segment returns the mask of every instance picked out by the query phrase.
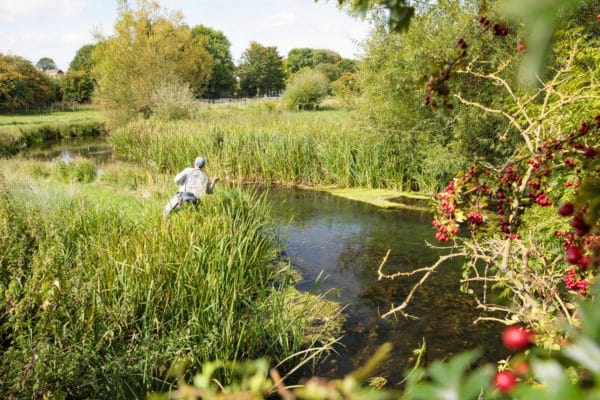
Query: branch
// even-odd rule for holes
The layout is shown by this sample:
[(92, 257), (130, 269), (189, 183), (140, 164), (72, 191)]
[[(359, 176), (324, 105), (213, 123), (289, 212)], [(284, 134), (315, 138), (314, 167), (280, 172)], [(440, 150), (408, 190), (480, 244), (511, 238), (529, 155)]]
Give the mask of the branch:
[(427, 271), (422, 277), (411, 289), (409, 293), (405, 299), (402, 304), (393, 308), (381, 316), (382, 320), (393, 314), (400, 312), (404, 317), (408, 318), (417, 319), (417, 318), (403, 311), (408, 305), (414, 295), (416, 291), (441, 264), (450, 259), (457, 257), (464, 257), (468, 255), (463, 252), (459, 253), (449, 254), (444, 256), (440, 256), (436, 262), (430, 267), (422, 268), (406, 273), (399, 273), (405, 276), (409, 276), (418, 272)]

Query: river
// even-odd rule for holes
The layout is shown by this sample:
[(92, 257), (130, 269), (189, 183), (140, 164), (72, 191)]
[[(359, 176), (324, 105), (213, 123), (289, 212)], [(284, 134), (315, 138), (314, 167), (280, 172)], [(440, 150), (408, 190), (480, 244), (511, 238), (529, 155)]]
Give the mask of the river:
[[(315, 290), (315, 283), (321, 274), (327, 277), (318, 287), (319, 293), (327, 292), (328, 297), (345, 305), (344, 332), (336, 353), (320, 364), (314, 373), (329, 378), (339, 378), (362, 365), (385, 341), (393, 344), (392, 357), (381, 366), (376, 373), (395, 385), (402, 380), (403, 372), (414, 364), (413, 351), (425, 341), (426, 351), (422, 359), (424, 365), (435, 359), (444, 359), (453, 354), (476, 347), (482, 350), (482, 360), (494, 362), (506, 356), (500, 341), (501, 326), (494, 323), (472, 323), (479, 314), (471, 297), (459, 292), (460, 264), (455, 262), (442, 266), (417, 293), (407, 311), (419, 318), (415, 320), (402, 317), (383, 319), (379, 317), (394, 304), (400, 304), (420, 276), (378, 281), (377, 269), (388, 249), (391, 251), (385, 267), (388, 272), (407, 271), (432, 264), (442, 252), (427, 246), (426, 242), (436, 244), (429, 213), (388, 210), (318, 192), (279, 188), (268, 188), (267, 197), (272, 206), (272, 217), (275, 222), (287, 256), (294, 268), (300, 271), (302, 278), (297, 287), (306, 291)], [(39, 159), (71, 158), (75, 156), (95, 158), (100, 164), (110, 162), (112, 158), (111, 148), (103, 140), (82, 141), (63, 142), (40, 150), (31, 149), (23, 156)]]

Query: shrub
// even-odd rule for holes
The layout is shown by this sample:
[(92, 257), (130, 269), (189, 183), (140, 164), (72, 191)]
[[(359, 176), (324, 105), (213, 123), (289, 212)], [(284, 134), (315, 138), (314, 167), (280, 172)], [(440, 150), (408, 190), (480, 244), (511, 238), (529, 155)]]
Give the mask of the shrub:
[(299, 72), (292, 77), (283, 97), (284, 105), (291, 110), (312, 110), (317, 108), (322, 100), (327, 95), (329, 88), (329, 81), (323, 73), (313, 70), (304, 70)]
[(194, 105), (194, 96), (190, 88), (189, 84), (175, 83), (165, 83), (158, 87), (153, 96), (153, 115), (158, 118), (164, 120), (177, 120), (189, 118)]

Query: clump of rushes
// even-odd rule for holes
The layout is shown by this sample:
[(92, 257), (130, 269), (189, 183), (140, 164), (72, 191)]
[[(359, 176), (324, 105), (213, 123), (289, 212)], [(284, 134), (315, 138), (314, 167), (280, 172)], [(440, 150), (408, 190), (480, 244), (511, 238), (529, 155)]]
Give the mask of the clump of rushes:
[[(35, 192), (5, 183), (0, 175), (0, 247), (2, 251), (0, 282), (0, 335), (2, 345), (0, 393), (21, 398), (54, 397), (67, 393), (74, 398), (142, 398), (151, 390), (166, 390), (169, 384), (167, 372), (173, 361), (182, 360), (192, 372), (208, 360), (234, 360), (267, 356), (275, 363), (302, 349), (307, 315), (285, 294), (292, 284), (288, 274), (271, 264), (279, 248), (269, 223), (266, 203), (256, 196), (241, 190), (222, 188), (202, 205), (202, 213), (182, 212), (165, 223), (160, 215), (162, 200), (141, 205), (132, 195), (119, 200), (119, 208), (107, 201), (87, 185), (78, 186), (87, 196), (59, 190), (60, 183), (38, 184)], [(129, 213), (126, 203), (135, 204), (140, 213)], [(227, 379), (232, 371), (225, 369), (219, 379)]]

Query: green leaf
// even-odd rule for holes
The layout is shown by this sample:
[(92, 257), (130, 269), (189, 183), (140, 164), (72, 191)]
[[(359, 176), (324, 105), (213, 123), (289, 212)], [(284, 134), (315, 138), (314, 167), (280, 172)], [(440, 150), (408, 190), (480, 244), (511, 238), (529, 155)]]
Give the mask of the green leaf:
[(589, 338), (587, 337), (580, 337), (572, 344), (564, 347), (563, 353), (568, 357), (577, 362), (578, 362), (595, 374), (600, 374), (600, 347)]

